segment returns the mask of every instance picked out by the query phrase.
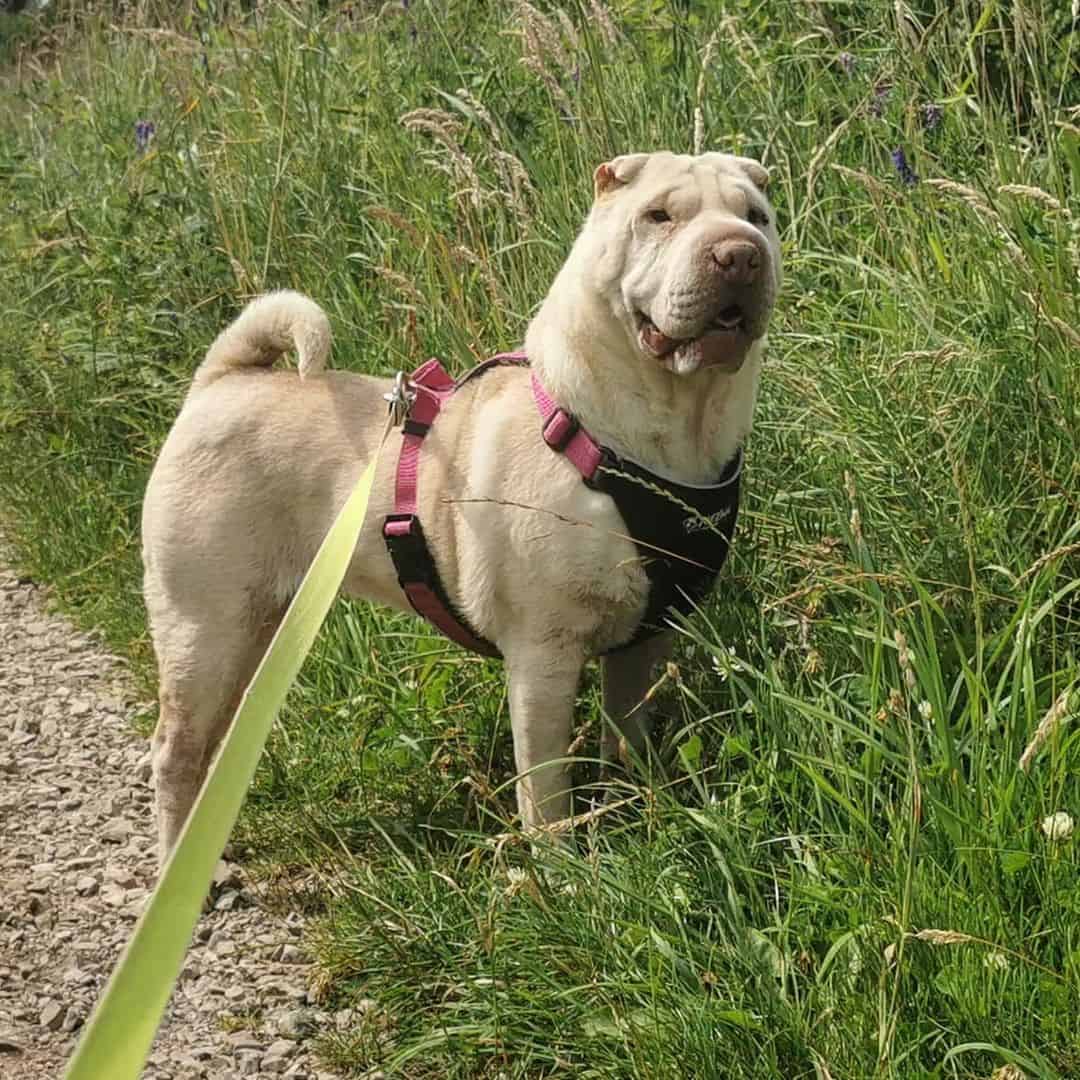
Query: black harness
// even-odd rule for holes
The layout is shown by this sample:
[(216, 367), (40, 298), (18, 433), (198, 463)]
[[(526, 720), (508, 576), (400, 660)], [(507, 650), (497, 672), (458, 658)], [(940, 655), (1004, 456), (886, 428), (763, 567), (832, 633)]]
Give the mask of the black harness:
[(641, 558), (650, 585), (647, 607), (633, 636), (614, 650), (630, 647), (667, 629), (667, 614), (673, 610), (687, 616), (711, 591), (718, 573), (727, 557), (737, 518), (743, 456), (741, 448), (726, 466), (718, 483), (704, 488), (690, 487), (662, 478), (602, 447), (603, 457), (591, 486), (612, 497)]

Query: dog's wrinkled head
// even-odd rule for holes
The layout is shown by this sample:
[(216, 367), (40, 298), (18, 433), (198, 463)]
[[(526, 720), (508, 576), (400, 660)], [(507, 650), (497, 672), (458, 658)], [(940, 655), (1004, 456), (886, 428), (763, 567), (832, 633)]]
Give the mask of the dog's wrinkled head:
[(765, 196), (768, 170), (752, 159), (717, 153), (690, 156), (665, 153), (624, 155), (599, 166), (594, 175), (596, 200), (582, 235), (591, 263), (592, 282), (647, 363), (658, 363), (677, 375), (689, 375), (708, 366), (737, 372), (754, 342), (764, 335), (780, 282), (780, 246), (772, 209)]

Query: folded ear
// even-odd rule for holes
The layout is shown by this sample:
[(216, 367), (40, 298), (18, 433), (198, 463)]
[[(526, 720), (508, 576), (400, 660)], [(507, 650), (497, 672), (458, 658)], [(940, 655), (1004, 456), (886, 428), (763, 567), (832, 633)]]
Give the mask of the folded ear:
[(619, 156), (597, 167), (594, 173), (594, 188), (596, 199), (618, 187), (629, 183), (641, 170), (650, 155), (643, 153)]
[(751, 158), (737, 156), (734, 160), (738, 166), (742, 169), (756, 186), (763, 191), (767, 188), (770, 177), (769, 170), (756, 160)]

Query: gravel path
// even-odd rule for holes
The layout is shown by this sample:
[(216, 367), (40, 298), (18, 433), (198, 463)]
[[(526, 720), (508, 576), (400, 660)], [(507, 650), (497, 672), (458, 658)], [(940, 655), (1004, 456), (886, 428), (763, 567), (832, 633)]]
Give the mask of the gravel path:
[[(122, 949), (153, 881), (154, 849), (150, 769), (146, 742), (133, 731), (131, 720), (141, 707), (121, 664), (63, 619), (45, 611), (42, 591), (9, 571), (0, 547), (0, 1075), (6, 1080), (45, 1080), (59, 1077), (80, 1029)], [(320, 1070), (306, 1044), (308, 1035), (351, 1025), (351, 1014), (327, 1014), (311, 1006), (307, 992), (307, 963), (299, 942), (303, 919), (266, 911), (236, 868), (221, 863), (213, 893), (215, 907), (202, 919), (144, 1076), (156, 1080), (276, 1075), (333, 1080), (334, 1074)]]

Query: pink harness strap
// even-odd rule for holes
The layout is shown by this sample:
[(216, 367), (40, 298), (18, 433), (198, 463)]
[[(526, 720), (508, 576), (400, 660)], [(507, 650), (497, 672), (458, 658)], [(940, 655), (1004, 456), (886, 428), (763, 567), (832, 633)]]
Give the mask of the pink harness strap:
[(464, 381), (502, 362), (524, 363), (524, 354), (510, 353), (497, 356), (475, 368), (456, 383), (436, 359), (430, 359), (418, 368), (408, 380), (408, 389), (413, 395), (403, 427), (402, 440), (395, 480), (394, 511), (384, 521), (384, 538), (398, 574), (399, 583), (414, 610), (452, 640), (470, 650), (488, 656), (501, 655), (492, 643), (473, 633), (455, 610), (444, 588), (417, 515), (419, 460), (424, 439), (444, 404)]
[(592, 480), (603, 456), (601, 448), (581, 426), (575, 418), (556, 404), (547, 393), (536, 374), (531, 373), (531, 383), (533, 396), (543, 421), (542, 434), (545, 441), (552, 449), (562, 453), (579, 471), (587, 482)]
[[(445, 591), (417, 516), (419, 459), (424, 439), (446, 401), (465, 383), (498, 365), (528, 363), (523, 352), (500, 353), (479, 365), (455, 382), (434, 357), (423, 364), (408, 380), (408, 389), (414, 394), (403, 427), (402, 443), (396, 472), (394, 511), (384, 520), (384, 538), (398, 573), (399, 583), (414, 610), (452, 640), (470, 650), (489, 656), (500, 655), (495, 645), (471, 631), (454, 607)], [(552, 400), (534, 373), (531, 377), (532, 393), (543, 423), (542, 432), (545, 443), (565, 455), (588, 481), (592, 479), (601, 460), (602, 450), (574, 418)]]
[[(442, 367), (438, 360), (433, 358), (425, 362), (409, 379), (409, 388), (416, 393), (403, 426), (403, 437), (395, 483), (395, 515), (415, 515), (417, 508), (417, 496), (419, 457), (424, 437), (440, 411), (443, 404), (454, 392), (455, 382)], [(400, 535), (408, 531), (404, 521), (399, 521), (393, 530), (388, 524), (385, 530), (387, 535)]]
[(431, 623), (444, 635), (465, 648), (482, 655), (497, 657), (501, 655), (490, 642), (473, 634), (457, 616), (451, 611), (446, 601), (429, 585), (423, 582), (413, 581), (402, 585), (411, 605), (417, 613)]

